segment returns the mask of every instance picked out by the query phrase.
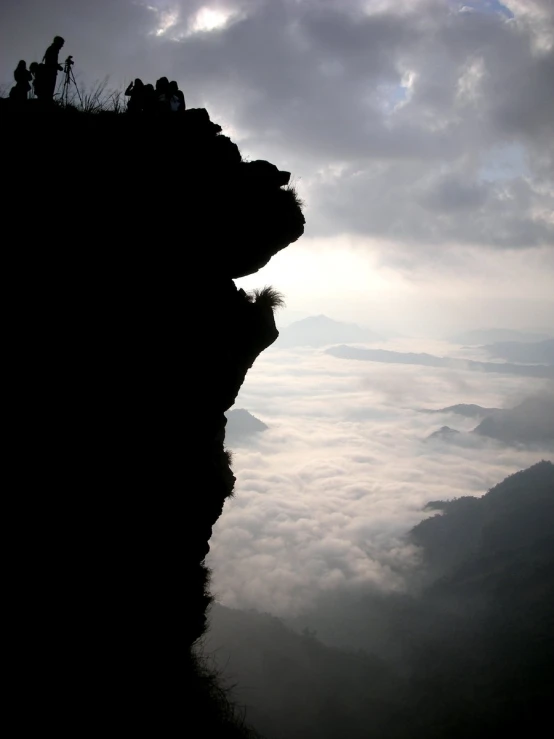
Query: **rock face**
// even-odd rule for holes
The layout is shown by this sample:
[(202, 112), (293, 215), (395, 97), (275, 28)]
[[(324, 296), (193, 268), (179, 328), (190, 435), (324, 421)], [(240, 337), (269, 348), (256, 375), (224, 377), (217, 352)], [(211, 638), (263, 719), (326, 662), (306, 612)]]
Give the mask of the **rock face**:
[[(42, 688), (49, 684), (71, 709), (68, 715), (94, 716), (92, 724), (113, 707), (121, 727), (152, 725), (163, 734), (182, 709), (183, 669), (189, 647), (204, 629), (208, 574), (203, 564), (214, 524), (235, 481), (224, 449), (225, 417), (254, 361), (278, 336), (270, 306), (252, 301), (234, 285), (233, 278), (254, 273), (303, 233), (304, 219), (293, 189), (282, 189), (290, 176), (267, 162), (244, 163), (237, 147), (202, 110), (152, 117), (45, 110), (32, 104), (17, 112), (1, 102), (0, 123), (11, 152), (2, 170), (10, 245), (1, 256), (8, 308), (5, 346), (10, 404), (8, 454), (16, 486), (10, 494), (14, 596), (11, 600), (14, 624), (25, 633), (13, 682), (26, 687), (29, 671)], [(35, 711), (59, 718), (60, 700), (44, 689)]]

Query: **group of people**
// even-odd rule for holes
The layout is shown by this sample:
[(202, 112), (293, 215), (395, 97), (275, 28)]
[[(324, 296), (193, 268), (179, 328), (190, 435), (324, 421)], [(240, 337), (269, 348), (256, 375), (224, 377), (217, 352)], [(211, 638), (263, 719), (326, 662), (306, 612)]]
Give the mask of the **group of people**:
[[(35, 96), (42, 101), (52, 101), (55, 93), (58, 72), (65, 70), (59, 61), (59, 54), (65, 43), (62, 37), (56, 36), (53, 42), (48, 48), (41, 63), (33, 62), (28, 69), (25, 61), (21, 59), (14, 73), (15, 85), (10, 92), (10, 98), (17, 102), (25, 102), (28, 98), (28, 93), (33, 89)], [(129, 99), (127, 110), (130, 113), (182, 112), (186, 109), (185, 98), (176, 81), (169, 81), (167, 77), (162, 77), (156, 83), (155, 87), (151, 84), (144, 84), (140, 78), (131, 83), (124, 93)], [(65, 64), (72, 65), (72, 57), (68, 57)], [(65, 73), (69, 74), (70, 67), (68, 66)]]
[(20, 61), (14, 73), (15, 85), (10, 92), (10, 98), (18, 102), (27, 101), (29, 91), (33, 89), (36, 97), (40, 100), (52, 100), (55, 92), (58, 72), (63, 71), (63, 67), (59, 62), (59, 54), (65, 43), (63, 38), (56, 36), (53, 42), (48, 48), (41, 63), (33, 62), (28, 69), (25, 59)]
[(171, 112), (183, 112), (186, 108), (185, 98), (176, 81), (169, 81), (167, 77), (162, 77), (156, 83), (155, 87), (151, 84), (144, 84), (141, 79), (137, 79), (129, 85), (124, 94), (130, 98), (127, 108), (127, 112), (132, 113)]

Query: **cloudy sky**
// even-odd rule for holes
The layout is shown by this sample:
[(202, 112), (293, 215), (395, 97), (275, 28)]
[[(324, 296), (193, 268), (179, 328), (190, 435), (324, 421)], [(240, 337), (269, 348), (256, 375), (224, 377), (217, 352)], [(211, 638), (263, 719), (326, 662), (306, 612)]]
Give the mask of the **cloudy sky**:
[[(2, 0), (0, 7), (0, 82), (8, 85), (18, 60), (39, 61), (55, 33), (66, 37), (66, 53), (74, 55), (77, 79), (85, 86), (108, 76), (112, 88), (123, 89), (135, 76), (151, 82), (163, 75), (179, 81), (190, 107), (205, 107), (250, 159), (265, 158), (290, 171), (306, 207), (307, 231), (302, 240), (277, 256), (263, 271), (240, 282), (247, 288), (271, 283), (284, 292), (288, 304), (279, 321), (320, 313), (370, 326), (374, 331), (420, 337), (409, 349), (444, 354), (453, 347), (426, 343), (465, 328), (499, 327), (554, 330), (554, 0), (225, 0)], [(280, 613), (295, 613), (323, 591), (336, 587), (402, 587), (402, 571), (413, 566), (418, 556), (403, 543), (402, 534), (421, 517), (421, 506), (431, 498), (480, 493), (509, 474), (548, 455), (487, 444), (430, 445), (422, 441), (438, 424), (415, 409), (465, 402), (504, 406), (530, 392), (544, 390), (543, 383), (522, 378), (437, 369), (366, 364), (336, 359), (316, 350), (273, 350), (261, 357), (244, 386), (238, 404), (256, 414), (271, 427), (253, 446), (236, 450), (237, 495), (216, 527), (211, 558), (216, 592), (226, 604), (254, 606)], [(459, 419), (441, 419), (467, 431), (472, 424)]]
[(291, 171), (305, 204), (308, 227), (305, 238), (246, 284), (273, 282), (287, 294), (290, 316), (315, 312), (372, 323), (383, 322), (397, 329), (442, 334), (451, 328), (478, 324), (544, 328), (554, 324), (554, 0), (544, 0), (378, 0), (4, 0), (0, 5), (0, 77), (7, 85), (18, 59), (39, 59), (55, 33), (67, 38), (66, 51), (75, 55), (77, 76), (84, 85), (109, 75), (112, 87), (121, 88), (136, 76), (152, 81), (163, 74), (180, 81), (190, 107), (206, 106), (250, 158), (266, 158)]

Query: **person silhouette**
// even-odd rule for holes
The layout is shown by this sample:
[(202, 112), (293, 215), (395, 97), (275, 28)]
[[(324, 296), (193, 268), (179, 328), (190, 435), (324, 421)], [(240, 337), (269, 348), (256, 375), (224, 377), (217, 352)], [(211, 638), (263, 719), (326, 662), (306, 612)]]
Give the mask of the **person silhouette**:
[(33, 77), (33, 88), (35, 96), (40, 100), (44, 99), (44, 88), (45, 66), (44, 64), (40, 64), (36, 62), (32, 62), (29, 69)]
[(145, 85), (138, 77), (135, 81), (130, 83), (124, 94), (130, 98), (127, 108), (127, 112), (132, 113), (142, 112), (144, 110), (145, 96)]
[(143, 109), (145, 113), (151, 114), (156, 112), (157, 104), (157, 97), (156, 92), (152, 84), (149, 83), (144, 86), (143, 97)]
[(169, 81), (167, 77), (163, 77), (156, 81), (156, 85), (157, 109), (163, 112), (170, 110), (170, 86)]
[(10, 91), (9, 98), (17, 102), (22, 102), (26, 101), (28, 97), (28, 93), (31, 89), (30, 81), (32, 80), (32, 74), (27, 68), (25, 60), (21, 60), (14, 72), (14, 78), (16, 82), (15, 86)]
[(66, 42), (61, 36), (56, 36), (44, 55), (43, 62), (45, 68), (44, 75), (44, 98), (49, 100), (53, 99), (55, 91), (58, 71), (63, 71), (63, 67), (59, 64), (59, 53)]
[(170, 110), (173, 112), (181, 112), (185, 110), (185, 104), (184, 95), (180, 89), (179, 91), (178, 83), (175, 81), (171, 81), (169, 84), (169, 98)]

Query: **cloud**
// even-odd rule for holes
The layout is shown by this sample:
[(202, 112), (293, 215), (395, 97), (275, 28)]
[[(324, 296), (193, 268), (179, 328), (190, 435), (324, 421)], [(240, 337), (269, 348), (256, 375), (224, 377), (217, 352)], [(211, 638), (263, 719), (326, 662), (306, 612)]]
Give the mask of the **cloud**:
[[(476, 244), (505, 249), (554, 246), (554, 43), (554, 15), (551, 2), (512, 0), (503, 4), (470, 3), (473, 12), (460, 12), (460, 6), (448, 0), (345, 2), (314, 0), (103, 0), (93, 3), (57, 0), (47, 3), (20, 0), (2, 3), (0, 22), (3, 29), (0, 63), (8, 71), (17, 59), (38, 57), (54, 33), (66, 34), (68, 52), (74, 53), (83, 78), (94, 79), (110, 73), (116, 86), (138, 75), (151, 80), (163, 74), (181, 80), (190, 106), (206, 105), (251, 157), (270, 158), (296, 175), (308, 204), (310, 233), (329, 236), (347, 233), (386, 238), (398, 249), (412, 243), (434, 251), (447, 244)], [(499, 176), (507, 150), (516, 151), (520, 152)]]
[(545, 388), (544, 382), (458, 371), (408, 367), (361, 366), (354, 362), (338, 363), (317, 350), (267, 352), (260, 358), (247, 378), (237, 404), (250, 410), (270, 427), (248, 448), (239, 448), (234, 456), (238, 495), (227, 504), (214, 530), (209, 564), (213, 569), (213, 590), (226, 605), (252, 607), (283, 615), (297, 614), (313, 605), (323, 593), (399, 592), (405, 587), (405, 576), (419, 563), (419, 554), (403, 535), (424, 516), (423, 507), (429, 500), (481, 494), (512, 472), (538, 461), (545, 453), (509, 449), (488, 440), (478, 445), (427, 444), (423, 439), (446, 422), (462, 431), (470, 431), (477, 422), (460, 417), (439, 418), (416, 411), (422, 407), (436, 408), (458, 402), (473, 402), (492, 407), (511, 403), (518, 394)]

